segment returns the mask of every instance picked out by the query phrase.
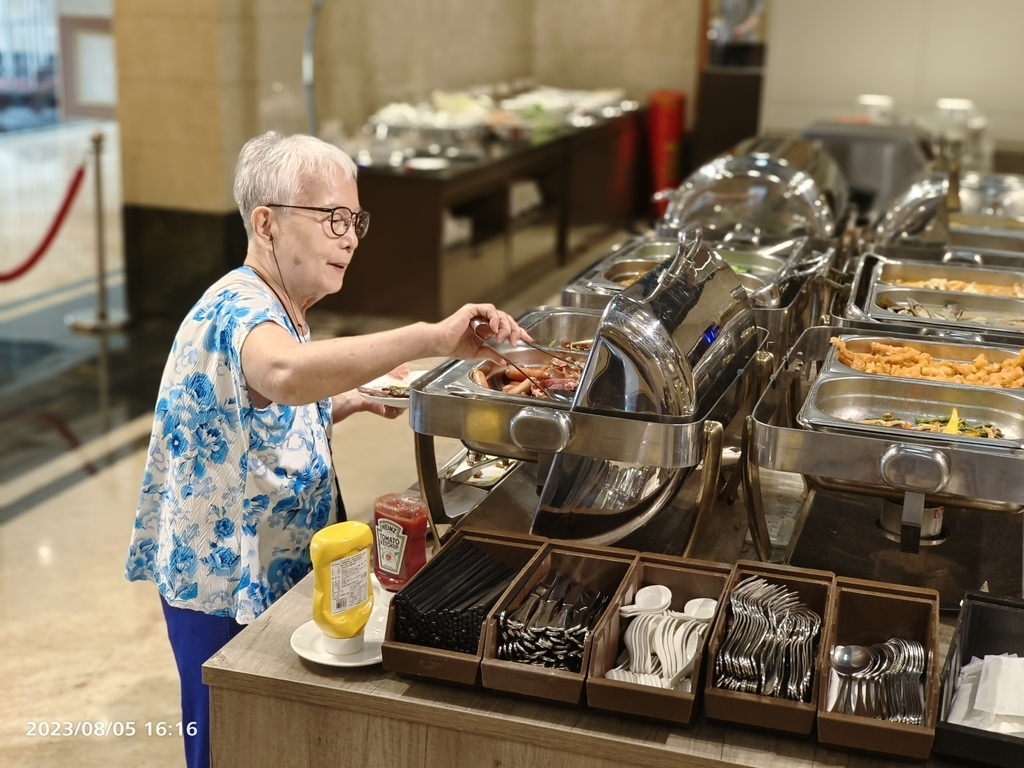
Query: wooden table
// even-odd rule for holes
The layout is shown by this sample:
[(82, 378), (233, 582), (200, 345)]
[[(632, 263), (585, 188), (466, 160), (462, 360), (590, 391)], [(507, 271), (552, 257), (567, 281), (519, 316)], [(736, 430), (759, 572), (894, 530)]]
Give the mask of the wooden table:
[[(450, 768), (454, 766), (558, 766), (564, 768), (617, 768), (624, 766), (704, 767), (739, 766), (874, 767), (895, 762), (829, 750), (812, 742), (710, 724), (701, 720), (690, 731), (588, 711), (533, 702), (483, 691), (403, 680), (377, 666), (357, 669), (340, 669), (305, 663), (289, 648), (291, 632), (310, 619), (313, 578), (311, 574), (210, 660), (204, 668), (204, 679), (211, 687), (211, 749), (215, 768), (278, 768), (298, 766), (382, 766), (398, 768)], [(950, 765), (933, 759), (928, 766)]]
[[(534, 143), (506, 143), (489, 145), (486, 155), (474, 160), (457, 160), (440, 170), (410, 170), (406, 167), (374, 166), (360, 168), (358, 186), (361, 207), (371, 212), (371, 226), (346, 274), (344, 291), (324, 298), (320, 307), (340, 313), (391, 316), (436, 322), (468, 301), (501, 301), (567, 262), (600, 235), (604, 235), (630, 221), (636, 213), (641, 114), (628, 112), (583, 128), (570, 128)], [(539, 208), (515, 217), (511, 211), (514, 186), (533, 183), (540, 194)], [(445, 243), (444, 228), (447, 215), (471, 221), (471, 240), (454, 245)]]

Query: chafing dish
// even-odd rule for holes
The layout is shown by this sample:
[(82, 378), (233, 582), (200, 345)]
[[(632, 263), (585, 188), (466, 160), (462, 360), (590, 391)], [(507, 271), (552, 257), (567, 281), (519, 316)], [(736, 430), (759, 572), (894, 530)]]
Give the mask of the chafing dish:
[[(784, 360), (747, 420), (744, 436), (744, 494), (759, 553), (765, 558), (770, 552), (760, 480), (761, 468), (798, 473), (814, 485), (903, 500), (901, 547), (912, 552), (919, 545), (923, 508), (948, 503), (971, 509), (1018, 511), (1024, 499), (1024, 394), (1021, 390), (993, 389), (862, 373), (841, 363), (829, 339), (836, 331), (825, 326), (806, 330)], [(948, 416), (955, 405), (965, 419), (990, 422), (1004, 431), (1001, 439), (975, 438), (855, 424), (862, 415), (890, 409), (907, 418)], [(883, 337), (845, 334), (840, 337), (851, 351), (865, 351), (874, 342), (910, 345), (939, 359), (969, 361), (982, 352), (995, 362), (1017, 354), (1013, 349), (982, 345), (925, 341), (913, 336), (894, 334)]]
[(913, 287), (903, 287), (893, 283), (897, 280), (921, 280), (943, 278), (1001, 286), (1009, 290), (1016, 283), (1024, 284), (1024, 263), (1016, 269), (967, 267), (953, 263), (933, 263), (887, 259), (869, 252), (862, 259), (855, 272), (841, 317), (834, 319), (834, 323), (849, 328), (875, 330), (882, 325), (904, 332), (989, 341), (995, 343), (1024, 344), (1024, 299)]
[[(645, 274), (675, 255), (678, 248), (677, 237), (638, 237), (623, 244), (572, 280), (563, 291), (562, 300), (566, 306), (572, 306), (604, 309), (612, 298)], [(788, 263), (798, 261), (807, 255), (807, 238), (793, 238), (761, 247), (754, 247), (743, 244), (709, 244), (737, 273), (741, 284), (750, 294), (772, 282), (772, 277), (780, 272)]]
[(734, 239), (756, 241), (764, 235), (793, 236), (806, 235), (819, 238), (829, 238), (840, 234), (848, 200), (847, 186), (837, 164), (819, 145), (807, 141), (770, 137), (756, 137), (747, 140), (697, 170), (675, 191), (667, 195), (669, 204), (658, 228), (660, 234), (671, 234), (686, 226), (701, 225), (708, 240)]
[[(950, 174), (940, 172), (930, 174), (918, 180), (889, 204), (875, 228), (874, 241), (880, 244), (909, 243), (936, 243), (959, 242), (964, 245), (988, 235), (1000, 236), (1012, 243), (1024, 242), (1024, 177), (1010, 174), (984, 174), (973, 172), (951, 177), (958, 183), (959, 195), (954, 191), (954, 205), (950, 206)], [(1011, 250), (1024, 250), (1015, 244)]]
[[(799, 238), (768, 238), (756, 245), (742, 242), (712, 243), (708, 246), (734, 269), (740, 283), (750, 296), (758, 326), (768, 330), (768, 349), (779, 358), (803, 329), (814, 324), (828, 304), (830, 289), (824, 277), (835, 260), (836, 246), (830, 241)], [(656, 236), (634, 239), (616, 248), (567, 284), (562, 295), (563, 305), (602, 309), (628, 284), (674, 255), (676, 248), (676, 239)]]
[[(592, 340), (572, 403), (508, 394), (473, 381), (473, 370), (481, 364), (470, 361), (449, 361), (415, 383), (411, 389), (411, 423), (416, 434), (421, 486), (435, 519), (446, 519), (438, 489), (432, 442), (434, 436), (454, 437), (480, 452), (538, 462), (546, 471), (534, 523), (534, 533), (609, 544), (647, 524), (671, 499), (688, 472), (705, 461), (697, 520), (708, 511), (716, 493), (723, 424), (735, 415), (747, 390), (741, 387), (741, 373), (759, 370), (752, 362), (767, 334), (757, 327), (748, 297), (727, 263), (703, 246), (696, 232), (682, 234), (675, 254), (614, 297), (603, 312), (581, 308), (538, 308), (519, 320), (537, 341)], [(537, 351), (502, 349), (502, 354), (522, 355), (525, 363)]]

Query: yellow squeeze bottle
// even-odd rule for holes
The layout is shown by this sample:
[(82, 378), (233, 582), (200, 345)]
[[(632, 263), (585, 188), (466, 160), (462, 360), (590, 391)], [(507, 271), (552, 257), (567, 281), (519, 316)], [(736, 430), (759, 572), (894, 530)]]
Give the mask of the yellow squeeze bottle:
[(314, 534), (309, 549), (314, 572), (313, 619), (323, 634), (323, 648), (329, 653), (340, 656), (356, 653), (363, 648), (363, 632), (373, 610), (374, 598), (370, 577), (372, 561), (370, 555), (374, 537), (369, 526), (361, 522), (349, 521), (328, 526)]

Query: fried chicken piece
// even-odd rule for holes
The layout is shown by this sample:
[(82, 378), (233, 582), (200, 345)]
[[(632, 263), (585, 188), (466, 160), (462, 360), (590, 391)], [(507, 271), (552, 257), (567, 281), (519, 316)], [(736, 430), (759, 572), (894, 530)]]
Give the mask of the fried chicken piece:
[(934, 360), (930, 354), (908, 345), (891, 345), (873, 341), (868, 352), (851, 352), (843, 340), (833, 337), (830, 341), (837, 348), (839, 361), (855, 370), (872, 374), (931, 380), (940, 382), (999, 388), (1024, 388), (1024, 349), (1015, 357), (1006, 359), (1000, 363), (994, 363), (983, 353), (978, 354), (970, 363), (944, 360)]

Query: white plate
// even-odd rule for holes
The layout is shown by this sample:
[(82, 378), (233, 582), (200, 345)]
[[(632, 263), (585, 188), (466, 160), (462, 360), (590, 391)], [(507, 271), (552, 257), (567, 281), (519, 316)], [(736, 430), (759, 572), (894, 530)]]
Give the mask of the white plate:
[(389, 373), (372, 380), (361, 387), (357, 388), (358, 393), (366, 400), (375, 403), (401, 409), (409, 408), (410, 403), (409, 396), (401, 397), (384, 397), (369, 393), (364, 390), (378, 390), (388, 386), (396, 386), (409, 387), (426, 372), (422, 370), (410, 370), (404, 377), (398, 377)]
[(290, 640), (291, 647), (302, 658), (320, 664), (339, 667), (362, 667), (380, 663), (382, 659), (381, 648), (385, 632), (388, 612), (392, 594), (380, 588), (373, 577), (374, 589), (374, 607), (364, 632), (364, 646), (359, 652), (343, 656), (334, 655), (325, 651), (323, 645), (323, 634), (315, 622), (311, 620), (297, 628), (293, 633)]

